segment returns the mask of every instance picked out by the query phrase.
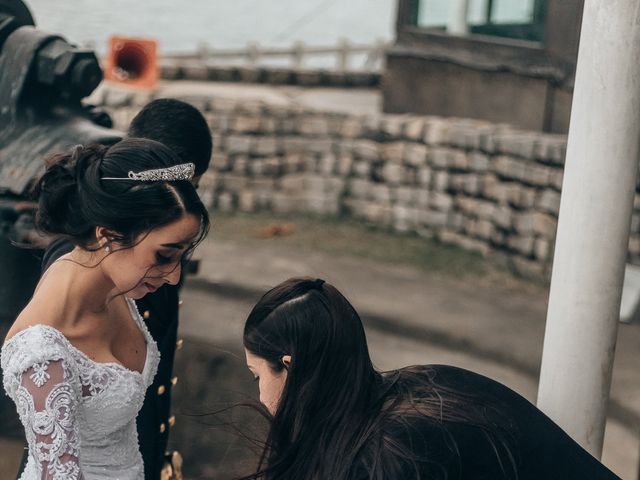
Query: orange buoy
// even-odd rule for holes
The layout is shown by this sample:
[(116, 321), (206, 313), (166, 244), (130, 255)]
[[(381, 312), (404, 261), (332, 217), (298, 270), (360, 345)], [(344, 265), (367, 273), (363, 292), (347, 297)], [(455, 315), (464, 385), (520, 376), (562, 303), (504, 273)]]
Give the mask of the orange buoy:
[(113, 36), (109, 40), (109, 48), (104, 71), (105, 80), (134, 87), (151, 89), (155, 87), (159, 76), (157, 60), (157, 41), (153, 39)]

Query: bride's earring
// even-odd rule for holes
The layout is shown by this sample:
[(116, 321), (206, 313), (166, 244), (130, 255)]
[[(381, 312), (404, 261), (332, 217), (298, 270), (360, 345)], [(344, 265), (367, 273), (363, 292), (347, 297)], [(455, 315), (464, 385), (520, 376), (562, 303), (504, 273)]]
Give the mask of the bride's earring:
[(104, 249), (106, 253), (110, 253), (111, 251), (111, 249), (109, 245), (106, 245), (104, 248)]

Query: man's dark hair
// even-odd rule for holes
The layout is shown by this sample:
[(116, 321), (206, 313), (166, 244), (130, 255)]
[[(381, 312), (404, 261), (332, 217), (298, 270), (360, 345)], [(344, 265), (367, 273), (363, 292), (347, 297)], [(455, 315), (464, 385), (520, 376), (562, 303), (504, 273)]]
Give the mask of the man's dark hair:
[(195, 175), (200, 176), (207, 170), (211, 159), (212, 143), (211, 133), (206, 121), (202, 114), (198, 109), (187, 103), (176, 99), (156, 99), (145, 106), (134, 118), (129, 126), (128, 135), (132, 137), (146, 138), (158, 141), (170, 148), (184, 163), (191, 162), (195, 164)]

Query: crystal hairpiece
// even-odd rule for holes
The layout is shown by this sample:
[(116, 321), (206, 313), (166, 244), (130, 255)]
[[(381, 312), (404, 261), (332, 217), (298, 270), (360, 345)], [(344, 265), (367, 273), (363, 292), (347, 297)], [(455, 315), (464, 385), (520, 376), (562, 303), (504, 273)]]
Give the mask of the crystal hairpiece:
[(167, 181), (190, 180), (192, 179), (195, 173), (195, 163), (185, 163), (169, 167), (138, 172), (129, 171), (127, 177), (103, 177), (102, 180), (123, 180), (146, 181)]

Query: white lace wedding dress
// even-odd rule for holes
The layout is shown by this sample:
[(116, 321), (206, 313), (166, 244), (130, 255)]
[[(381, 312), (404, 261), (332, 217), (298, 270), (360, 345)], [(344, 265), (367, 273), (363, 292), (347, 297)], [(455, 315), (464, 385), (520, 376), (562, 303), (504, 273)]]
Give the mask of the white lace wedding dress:
[(97, 363), (73, 346), (61, 332), (50, 326), (36, 325), (17, 333), (2, 346), (1, 357), (4, 388), (15, 403), (26, 434), (29, 450), (28, 464), (19, 480), (100, 480), (104, 479), (139, 480), (144, 479), (142, 458), (139, 450), (136, 426), (136, 417), (142, 405), (146, 391), (156, 373), (160, 357), (157, 347), (141, 317), (133, 300), (126, 298), (131, 313), (145, 337), (147, 344), (146, 358), (142, 373), (130, 370), (117, 363)]

